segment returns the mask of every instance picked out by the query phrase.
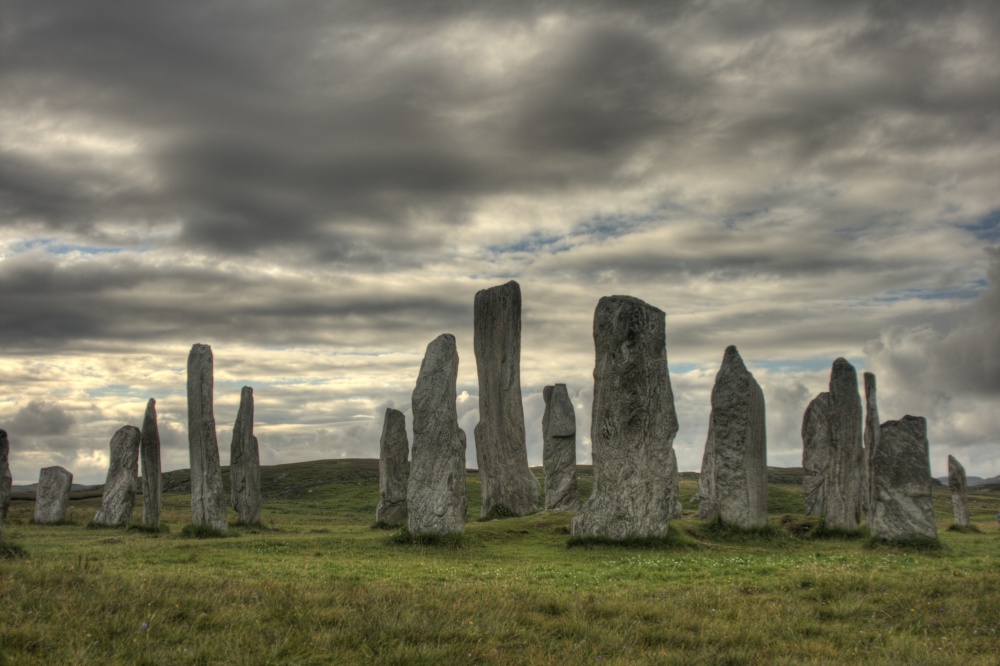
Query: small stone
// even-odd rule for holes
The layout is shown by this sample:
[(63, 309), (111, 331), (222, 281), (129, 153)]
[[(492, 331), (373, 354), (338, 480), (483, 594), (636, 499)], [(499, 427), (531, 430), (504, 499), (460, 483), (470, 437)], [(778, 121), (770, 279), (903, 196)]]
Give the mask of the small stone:
[(933, 508), (927, 428), (925, 418), (906, 415), (900, 420), (881, 423), (879, 442), (872, 455), (874, 502), (870, 530), (872, 538), (884, 540), (937, 540), (937, 531)]
[(456, 396), (456, 384), (459, 360), (454, 335), (442, 334), (428, 345), (412, 396), (413, 430), (413, 443), (407, 494), (408, 530), (413, 535), (443, 535), (463, 532), (467, 508), (465, 473), (466, 438), (457, 421)]
[(54, 466), (41, 469), (38, 485), (36, 491), (34, 522), (41, 524), (49, 524), (58, 523), (65, 520), (72, 484), (73, 475), (67, 470), (59, 466)]
[(543, 441), (543, 465), (545, 477), (545, 510), (561, 512), (578, 510), (579, 500), (576, 473), (576, 425), (575, 410), (565, 384), (557, 384), (543, 388), (545, 407), (542, 421)]
[(379, 490), (380, 500), (376, 510), (376, 522), (393, 527), (407, 524), (407, 476), (409, 444), (405, 427), (405, 415), (397, 409), (386, 408), (380, 444), (379, 475)]
[(231, 502), (238, 515), (239, 522), (245, 525), (259, 525), (262, 502), (258, 440), (253, 433), (254, 417), (254, 407), (253, 388), (246, 386), (242, 388), (240, 404), (232, 435), (230, 467), (231, 495)]
[(127, 425), (120, 428), (113, 436), (110, 443), (110, 463), (103, 494), (101, 507), (93, 519), (94, 524), (108, 527), (125, 526), (131, 519), (138, 482), (138, 462), (141, 437), (141, 432), (137, 427)]
[(192, 523), (196, 526), (205, 525), (221, 533), (227, 533), (226, 496), (222, 480), (213, 403), (214, 380), (213, 371), (213, 357), (211, 347), (203, 344), (194, 344), (188, 358), (187, 379), (188, 417), (191, 490)]
[(162, 489), (160, 447), (155, 400), (150, 397), (145, 412), (141, 431), (140, 454), (143, 503), (143, 524), (148, 527), (159, 528), (162, 503)]
[(970, 524), (970, 514), (966, 472), (963, 465), (952, 456), (948, 456), (949, 485), (951, 492), (951, 498), (955, 523), (960, 526), (967, 528)]

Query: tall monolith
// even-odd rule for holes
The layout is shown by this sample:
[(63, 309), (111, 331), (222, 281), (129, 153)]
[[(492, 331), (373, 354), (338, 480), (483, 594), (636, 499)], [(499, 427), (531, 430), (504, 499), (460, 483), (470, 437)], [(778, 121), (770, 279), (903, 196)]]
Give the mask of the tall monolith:
[(925, 418), (908, 415), (897, 421), (888, 421), (882, 424), (879, 440), (872, 457), (874, 492), (874, 504), (869, 529), (873, 539), (892, 541), (937, 540), (937, 531), (933, 508), (929, 453)]
[(104, 488), (101, 506), (93, 520), (94, 524), (108, 527), (123, 526), (129, 523), (133, 511), (135, 498), (138, 488), (138, 466), (141, 432), (137, 427), (127, 425), (120, 428), (112, 437), (110, 443), (110, 464)]
[(873, 451), (877, 448), (880, 431), (880, 422), (877, 404), (876, 385), (876, 376), (870, 372), (865, 372), (863, 376), (865, 399), (864, 441), (862, 461), (862, 512), (866, 517), (866, 521), (870, 523), (870, 516), (873, 499), (873, 487), (871, 482), (872, 472), (872, 466), (871, 459)]
[(239, 522), (246, 525), (256, 525), (260, 523), (262, 499), (258, 440), (254, 435), (254, 400), (252, 387), (244, 386), (241, 392), (241, 400), (232, 434), (230, 466), (231, 494), (231, 502), (238, 515)]
[(955, 458), (949, 454), (948, 459), (948, 477), (955, 524), (964, 527), (968, 527), (970, 523), (970, 514), (966, 472), (963, 465)]
[(65, 520), (72, 484), (73, 474), (58, 465), (40, 469), (39, 481), (36, 490), (34, 522), (42, 524), (54, 524)]
[(474, 431), (482, 498), (481, 516), (522, 516), (538, 510), (540, 487), (528, 464), (520, 380), (521, 318), (521, 293), (517, 282), (511, 281), (503, 285), (479, 291), (474, 300), (474, 347), (478, 373), (480, 420)]
[(667, 364), (664, 312), (636, 298), (625, 296), (602, 297), (595, 311), (593, 332), (595, 347), (594, 389), (591, 432), (594, 479), (592, 493), (572, 522), (573, 537), (618, 540), (661, 538), (667, 534), (669, 518), (676, 509), (675, 478), (671, 478), (671, 457), (674, 437), (678, 428)]
[(143, 504), (143, 523), (146, 527), (158, 528), (160, 524), (162, 503), (162, 488), (160, 446), (155, 399), (150, 398), (147, 403), (141, 430), (140, 455)]
[[(729, 346), (726, 351), (711, 394), (710, 435), (706, 447), (706, 456), (712, 453), (707, 475), (713, 477), (705, 484), (711, 494), (707, 499), (723, 523), (744, 529), (763, 527), (767, 522), (767, 484), (765, 407), (763, 391), (743, 362), (735, 346)], [(702, 477), (706, 476), (703, 462)]]
[(692, 502), (697, 501), (699, 508), (699, 520), (714, 520), (718, 514), (715, 498), (716, 494), (715, 487), (715, 442), (711, 416), (710, 417), (699, 479), (698, 492), (691, 498)]
[(204, 344), (194, 344), (189, 354), (187, 370), (188, 374), (187, 383), (192, 522), (196, 526), (206, 526), (222, 533), (227, 533), (226, 498), (222, 481), (213, 405), (213, 357), (211, 347)]
[(544, 387), (543, 396), (545, 407), (542, 422), (543, 448), (543, 463), (545, 483), (545, 509), (553, 511), (576, 511), (579, 507), (579, 501), (576, 472), (576, 425), (575, 410), (565, 384)]
[(376, 522), (391, 527), (407, 525), (407, 484), (409, 444), (405, 427), (405, 415), (399, 410), (388, 407), (385, 414), (380, 444), (379, 473), (379, 502), (376, 508)]
[(803, 483), (805, 510), (807, 515), (824, 516), (826, 509), (826, 480), (831, 448), (829, 415), (830, 407), (830, 393), (822, 392), (811, 401), (804, 414), (802, 429), (803, 451)]
[(459, 360), (454, 335), (443, 334), (428, 344), (412, 396), (413, 428), (413, 442), (407, 493), (408, 531), (415, 535), (444, 535), (454, 533), (463, 533), (467, 507), (465, 479), (465, 458), (466, 444), (465, 433), (458, 427), (456, 403), (456, 383)]
[(0, 429), (0, 520), (6, 518), (9, 508), (12, 483), (12, 477), (9, 466), (9, 441), (8, 436), (5, 430)]

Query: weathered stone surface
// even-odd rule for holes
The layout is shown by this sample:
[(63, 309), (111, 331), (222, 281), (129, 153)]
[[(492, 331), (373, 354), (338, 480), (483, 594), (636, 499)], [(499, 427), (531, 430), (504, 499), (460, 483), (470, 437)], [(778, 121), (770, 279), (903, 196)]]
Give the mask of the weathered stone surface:
[(147, 404), (141, 431), (140, 453), (143, 505), (143, 524), (148, 527), (159, 527), (162, 504), (162, 489), (160, 447), (155, 400), (150, 398)]
[(41, 469), (36, 494), (34, 522), (42, 524), (48, 524), (57, 523), (65, 519), (72, 485), (73, 475), (67, 470), (59, 466), (54, 466)]
[(715, 486), (716, 479), (714, 470), (715, 462), (715, 441), (712, 420), (710, 417), (703, 458), (699, 480), (699, 489), (692, 501), (698, 501), (699, 511), (699, 519), (709, 521), (715, 519), (718, 514), (716, 503), (714, 499), (716, 495)]
[(678, 428), (667, 364), (664, 312), (630, 296), (603, 297), (597, 306), (594, 319), (595, 363), (591, 435), (594, 477), (592, 494), (571, 523), (574, 537), (619, 540), (662, 537), (667, 534), (669, 518), (676, 509), (675, 478), (671, 479), (673, 440)]
[(96, 514), (93, 520), (95, 524), (109, 527), (126, 525), (130, 521), (138, 486), (138, 464), (141, 432), (137, 427), (127, 425), (120, 428), (112, 437), (110, 444), (110, 464), (104, 488), (101, 507)]
[(951, 490), (951, 498), (955, 523), (960, 526), (967, 527), (970, 523), (970, 515), (966, 473), (963, 465), (950, 454), (948, 458), (949, 486)]
[(865, 410), (864, 443), (862, 462), (862, 512), (866, 517), (866, 521), (870, 523), (870, 516), (873, 499), (873, 488), (870, 480), (872, 475), (871, 462), (871, 454), (877, 447), (880, 430), (880, 423), (877, 404), (876, 387), (876, 378), (873, 373), (865, 372), (863, 376), (865, 396)]
[(565, 384), (557, 384), (543, 388), (545, 407), (542, 421), (543, 447), (543, 464), (545, 479), (545, 509), (553, 511), (576, 511), (579, 506), (579, 499), (576, 474), (576, 425), (575, 410)]
[(669, 470), (668, 468), (670, 479), (669, 485), (671, 497), (667, 500), (672, 507), (670, 515), (670, 519), (681, 519), (683, 516), (683, 507), (680, 498), (680, 489), (679, 482), (680, 478), (676, 456), (676, 452), (672, 447), (670, 453)]
[(12, 483), (12, 476), (9, 467), (9, 441), (8, 436), (5, 430), (0, 429), (0, 521), (6, 517), (8, 513)]
[(503, 285), (479, 291), (474, 301), (474, 348), (478, 371), (480, 420), (475, 429), (476, 453), (481, 485), (483, 517), (498, 513), (505, 516), (522, 516), (538, 510), (540, 487), (528, 464), (520, 380), (521, 296), (518, 282), (512, 281)]
[(938, 539), (933, 509), (928, 440), (925, 418), (906, 415), (899, 421), (887, 421), (881, 425), (880, 440), (872, 455), (874, 502), (870, 530), (872, 538), (888, 540)]
[(187, 370), (188, 374), (187, 383), (192, 522), (196, 526), (206, 525), (220, 532), (227, 532), (226, 497), (222, 481), (213, 404), (214, 377), (213, 372), (213, 357), (210, 345), (195, 344), (190, 351)]
[(242, 388), (240, 404), (232, 435), (230, 466), (231, 494), (232, 507), (237, 511), (239, 523), (250, 525), (259, 524), (262, 501), (258, 441), (253, 432), (254, 408), (253, 389), (246, 386)]
[(830, 395), (827, 391), (816, 396), (806, 409), (803, 420), (802, 432), (803, 446), (803, 478), (805, 509), (807, 515), (824, 516), (826, 507), (826, 477), (830, 454), (830, 428), (829, 423)]
[(413, 442), (407, 494), (408, 529), (411, 534), (440, 535), (463, 532), (467, 508), (467, 499), (465, 491), (465, 461), (466, 441), (465, 434), (458, 426), (456, 404), (456, 383), (459, 360), (453, 335), (443, 334), (428, 345), (412, 396), (413, 428)]
[(407, 524), (407, 482), (409, 445), (405, 425), (405, 416), (401, 411), (391, 408), (386, 408), (382, 433), (380, 442), (379, 479), (379, 492), (380, 500), (376, 509), (376, 521), (389, 526), (401, 526)]
[(746, 529), (765, 526), (767, 522), (767, 485), (765, 408), (763, 392), (744, 364), (735, 346), (729, 346), (726, 351), (711, 394), (710, 441), (706, 447), (706, 455), (711, 449), (713, 461), (708, 465), (710, 478), (705, 485), (711, 494), (707, 497), (723, 523)]

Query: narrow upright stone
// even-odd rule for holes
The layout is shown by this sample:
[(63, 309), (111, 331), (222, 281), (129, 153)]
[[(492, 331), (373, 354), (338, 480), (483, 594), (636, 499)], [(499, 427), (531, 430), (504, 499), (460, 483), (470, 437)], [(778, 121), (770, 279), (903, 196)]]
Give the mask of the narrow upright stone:
[(900, 421), (888, 421), (882, 424), (879, 442), (872, 455), (873, 466), (874, 502), (870, 530), (872, 538), (890, 541), (899, 540), (937, 540), (937, 530), (934, 516), (928, 442), (925, 418), (906, 415)]
[(59, 523), (65, 519), (72, 485), (73, 474), (58, 465), (41, 469), (36, 492), (34, 523), (47, 524)]
[(803, 478), (805, 511), (807, 515), (824, 516), (826, 509), (826, 479), (830, 456), (830, 427), (829, 423), (830, 393), (822, 392), (815, 397), (805, 411), (802, 428), (803, 450)]
[(239, 522), (246, 525), (259, 525), (262, 500), (258, 441), (253, 432), (254, 410), (253, 388), (242, 387), (240, 404), (232, 435), (230, 466), (231, 500), (233, 508), (237, 511)]
[(9, 508), (12, 483), (12, 476), (9, 467), (9, 443), (8, 436), (5, 430), (0, 429), (0, 520), (6, 518)]
[(465, 458), (466, 444), (465, 433), (458, 427), (456, 403), (456, 383), (459, 360), (453, 335), (443, 334), (428, 344), (411, 400), (413, 415), (413, 443), (407, 495), (408, 529), (411, 534), (443, 535), (453, 533), (463, 533), (467, 507), (465, 480)]
[(880, 422), (877, 404), (876, 387), (876, 378), (873, 373), (865, 372), (863, 376), (865, 396), (865, 408), (864, 445), (862, 471), (862, 511), (866, 517), (866, 521), (870, 523), (870, 515), (873, 502), (873, 487), (871, 482), (872, 472), (872, 465), (871, 460), (873, 451), (877, 448), (880, 431)]
[(594, 318), (595, 364), (591, 435), (594, 480), (592, 493), (571, 523), (574, 537), (620, 540), (664, 537), (667, 533), (669, 518), (676, 509), (675, 478), (671, 478), (671, 455), (678, 426), (667, 365), (664, 312), (638, 299), (627, 296), (611, 296), (600, 299)]
[(482, 517), (498, 514), (505, 516), (522, 516), (538, 510), (540, 487), (528, 464), (520, 380), (521, 296), (518, 282), (512, 281), (503, 285), (479, 291), (474, 301), (474, 348), (478, 371), (480, 420), (475, 429), (475, 441), (482, 496)]
[(161, 518), (162, 494), (160, 443), (155, 405), (155, 399), (149, 398), (144, 416), (141, 433), (140, 454), (143, 503), (143, 524), (147, 527), (155, 528), (159, 527)]
[(138, 487), (138, 464), (141, 432), (137, 427), (127, 425), (120, 428), (113, 436), (110, 443), (110, 463), (103, 494), (101, 507), (93, 519), (94, 524), (110, 527), (127, 525), (130, 520)]
[(970, 523), (970, 515), (966, 473), (962, 464), (952, 456), (948, 456), (949, 485), (951, 492), (951, 498), (955, 523), (963, 527), (968, 527)]
[(699, 504), (699, 519), (708, 521), (716, 519), (718, 513), (715, 499), (716, 495), (715, 484), (716, 480), (715, 471), (715, 441), (712, 420), (710, 416), (701, 470), (699, 477), (699, 488), (697, 494), (692, 500), (697, 500)]
[(709, 475), (714, 477), (707, 485), (713, 493), (709, 498), (723, 523), (746, 529), (761, 527), (767, 524), (767, 487), (765, 405), (763, 392), (751, 373), (747, 370), (735, 346), (729, 346), (726, 351), (711, 394), (710, 441), (705, 452), (711, 449), (714, 460), (709, 466)]
[(192, 523), (196, 526), (206, 525), (222, 533), (227, 532), (226, 499), (222, 481), (213, 404), (213, 357), (210, 345), (194, 344), (188, 358), (188, 379), (187, 384)]
[(409, 445), (405, 425), (405, 415), (400, 411), (393, 408), (386, 408), (380, 444), (379, 477), (380, 487), (379, 491), (380, 499), (376, 509), (376, 522), (391, 526), (401, 526), (407, 524), (407, 474)]
[(579, 505), (576, 471), (576, 427), (575, 410), (565, 384), (557, 384), (543, 388), (545, 407), (542, 421), (543, 439), (543, 463), (545, 479), (545, 509), (553, 511), (576, 511)]

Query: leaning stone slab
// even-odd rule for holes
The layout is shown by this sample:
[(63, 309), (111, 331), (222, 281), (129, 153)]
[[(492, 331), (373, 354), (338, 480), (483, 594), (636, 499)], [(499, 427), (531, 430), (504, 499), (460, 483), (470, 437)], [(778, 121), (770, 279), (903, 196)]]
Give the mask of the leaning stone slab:
[(870, 530), (872, 538), (884, 540), (937, 540), (937, 532), (933, 509), (928, 440), (925, 418), (906, 415), (901, 420), (882, 423), (879, 443), (873, 454), (874, 503)]
[(578, 510), (579, 504), (576, 471), (576, 427), (575, 410), (565, 384), (558, 384), (543, 388), (545, 407), (542, 421), (543, 441), (543, 464), (545, 479), (545, 509), (558, 512)]
[(376, 508), (376, 522), (389, 526), (401, 526), (407, 524), (407, 480), (409, 444), (405, 427), (405, 415), (400, 411), (393, 408), (386, 408), (380, 444), (379, 476), (380, 486), (379, 492), (380, 500)]
[(676, 509), (675, 478), (671, 478), (671, 457), (673, 441), (678, 427), (667, 366), (664, 312), (636, 298), (625, 296), (611, 296), (600, 299), (594, 318), (595, 366), (591, 432), (594, 480), (592, 494), (573, 520), (571, 529), (574, 537), (616, 540), (666, 537), (670, 516)]
[(968, 527), (970, 523), (970, 516), (966, 472), (963, 465), (952, 456), (948, 456), (949, 485), (951, 492), (951, 498), (955, 523), (960, 526)]
[(830, 437), (829, 412), (831, 408), (829, 392), (823, 392), (816, 396), (805, 411), (802, 428), (803, 450), (803, 479), (805, 510), (807, 515), (821, 516), (825, 514), (826, 506), (826, 477), (829, 464), (831, 442)]
[(73, 475), (67, 470), (58, 466), (54, 466), (41, 469), (36, 493), (34, 523), (47, 524), (59, 523), (65, 519), (72, 485)]
[(865, 372), (863, 376), (865, 397), (864, 445), (862, 467), (862, 510), (867, 520), (870, 524), (871, 507), (873, 502), (873, 488), (870, 480), (872, 475), (871, 462), (872, 452), (877, 448), (880, 431), (880, 422), (877, 404), (876, 385), (876, 377), (873, 373)]
[(231, 500), (233, 508), (237, 511), (239, 522), (246, 525), (256, 525), (260, 523), (260, 515), (262, 503), (258, 441), (253, 432), (254, 406), (252, 387), (242, 387), (241, 400), (232, 435), (230, 466)]
[(474, 300), (474, 348), (478, 371), (480, 420), (474, 431), (482, 497), (481, 517), (499, 514), (505, 516), (522, 516), (538, 510), (540, 487), (528, 464), (520, 378), (521, 320), (521, 296), (518, 282), (512, 281), (503, 285), (479, 291)]
[(213, 371), (213, 357), (211, 347), (203, 344), (194, 344), (189, 354), (187, 370), (188, 374), (187, 383), (189, 444), (191, 479), (191, 495), (192, 523), (196, 526), (204, 525), (223, 533), (227, 533), (226, 499), (221, 473), (213, 403), (214, 376)]
[(93, 519), (93, 524), (110, 527), (127, 525), (131, 519), (138, 482), (138, 462), (141, 437), (141, 431), (133, 426), (123, 426), (113, 436), (110, 443), (110, 463), (103, 494), (101, 507)]
[(12, 485), (12, 477), (9, 466), (9, 443), (8, 436), (5, 430), (0, 429), (0, 521), (6, 517), (9, 509), (11, 489)]
[(149, 398), (145, 412), (141, 432), (140, 453), (143, 505), (143, 525), (155, 528), (160, 525), (162, 501), (162, 491), (160, 443), (155, 405), (155, 399)]
[(456, 403), (456, 381), (459, 362), (454, 335), (442, 334), (428, 345), (411, 399), (413, 418), (413, 443), (407, 493), (408, 531), (415, 535), (444, 535), (454, 533), (463, 533), (467, 507), (465, 483), (465, 458), (466, 444), (465, 433), (458, 427)]

